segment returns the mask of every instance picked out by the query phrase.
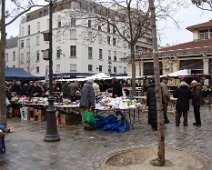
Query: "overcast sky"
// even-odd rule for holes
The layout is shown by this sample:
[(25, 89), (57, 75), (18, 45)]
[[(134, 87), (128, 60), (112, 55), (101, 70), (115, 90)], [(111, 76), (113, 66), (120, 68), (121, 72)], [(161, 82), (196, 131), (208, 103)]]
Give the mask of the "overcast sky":
[[(161, 46), (164, 46), (168, 44), (170, 45), (182, 43), (192, 41), (192, 33), (187, 30), (186, 31), (186, 27), (197, 24), (209, 21), (212, 17), (212, 12), (208, 11), (203, 11), (191, 4), (187, 9), (182, 9), (178, 11), (174, 17), (175, 17), (175, 19), (179, 21), (180, 28), (177, 28), (171, 21), (166, 24), (166, 29), (161, 30), (160, 28), (165, 26), (159, 23), (158, 29), (160, 30), (158, 34), (159, 38), (159, 42)], [(18, 35), (20, 19), (19, 19), (11, 25), (7, 27), (7, 35), (8, 33), (7, 39), (11, 36), (16, 36)]]

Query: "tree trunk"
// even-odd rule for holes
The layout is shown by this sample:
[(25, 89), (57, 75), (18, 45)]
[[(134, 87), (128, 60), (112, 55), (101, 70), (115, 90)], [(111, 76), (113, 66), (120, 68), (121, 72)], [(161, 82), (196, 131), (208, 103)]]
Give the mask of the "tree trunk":
[(7, 125), (6, 124), (6, 112), (5, 95), (5, 52), (6, 38), (5, 21), (5, 0), (2, 0), (1, 3), (2, 3), (1, 6), (2, 10), (1, 8), (1, 32), (0, 49), (0, 83), (0, 101), (0, 123)]
[(149, 0), (150, 9), (151, 13), (151, 25), (153, 37), (153, 49), (154, 67), (155, 78), (156, 96), (157, 104), (158, 130), (158, 157), (160, 166), (166, 165), (165, 164), (165, 144), (164, 127), (163, 116), (162, 107), (162, 103), (161, 90), (160, 81), (159, 62), (157, 52), (158, 52), (157, 43), (157, 39), (156, 20), (156, 16), (155, 11), (154, 0)]
[(136, 95), (135, 91), (136, 93), (136, 83), (135, 82), (136, 76), (135, 61), (135, 48), (134, 47), (136, 46), (132, 45), (131, 46), (131, 56), (132, 70), (132, 83), (131, 81), (132, 85), (132, 95), (134, 96)]

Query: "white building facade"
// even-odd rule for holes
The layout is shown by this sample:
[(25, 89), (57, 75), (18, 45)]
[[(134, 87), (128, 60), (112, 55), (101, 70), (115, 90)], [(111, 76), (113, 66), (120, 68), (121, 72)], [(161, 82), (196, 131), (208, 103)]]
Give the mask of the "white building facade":
[[(85, 1), (69, 1), (58, 8), (58, 6), (54, 7), (53, 18), (53, 71), (54, 75), (71, 77), (84, 76), (101, 72), (111, 74), (127, 74), (127, 63), (120, 58), (124, 58), (130, 54), (128, 43), (122, 39), (111, 25), (100, 22), (97, 18), (93, 17), (98, 7), (99, 8), (97, 4)], [(35, 76), (46, 76), (48, 73), (48, 60), (43, 60), (43, 51), (49, 48), (49, 41), (44, 41), (44, 33), (48, 33), (49, 29), (49, 20), (48, 5), (42, 8), (29, 13), (22, 19), (19, 30), (18, 52), (19, 59), (16, 66), (24, 68)], [(144, 36), (143, 41), (145, 42), (148, 36)], [(152, 45), (148, 44), (148, 48)]]

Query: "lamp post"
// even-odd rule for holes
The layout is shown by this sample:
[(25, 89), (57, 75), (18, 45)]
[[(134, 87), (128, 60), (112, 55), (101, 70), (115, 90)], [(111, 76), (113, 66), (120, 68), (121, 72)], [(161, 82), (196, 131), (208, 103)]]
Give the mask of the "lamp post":
[(58, 133), (56, 121), (56, 110), (54, 106), (54, 102), (53, 87), (53, 68), (52, 51), (52, 27), (53, 9), (53, 4), (52, 0), (49, 0), (49, 36), (49, 46), (48, 53), (49, 59), (48, 57), (49, 63), (49, 95), (48, 102), (47, 117), (46, 130), (46, 134), (44, 140), (46, 142), (56, 142), (60, 141), (60, 137)]

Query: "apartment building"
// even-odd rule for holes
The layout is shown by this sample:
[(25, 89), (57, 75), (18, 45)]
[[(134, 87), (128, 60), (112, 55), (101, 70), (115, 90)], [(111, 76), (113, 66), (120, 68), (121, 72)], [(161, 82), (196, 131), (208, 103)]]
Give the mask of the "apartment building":
[[(121, 38), (115, 29), (110, 25), (101, 21), (94, 17), (101, 11), (102, 6), (90, 1), (81, 0), (75, 1), (66, 0), (65, 3), (60, 3), (54, 6), (53, 19), (53, 72), (55, 76), (63, 76), (72, 77), (83, 76), (102, 72), (110, 74), (127, 74), (127, 63), (120, 58), (124, 58), (130, 54), (128, 43)], [(49, 41), (44, 41), (44, 36), (49, 30), (49, 14), (48, 6), (44, 7), (29, 13), (21, 20), (18, 43), (19, 58), (17, 65), (15, 66), (24, 68), (33, 74), (39, 76), (45, 76), (48, 72), (48, 60), (44, 60), (43, 57), (47, 57), (44, 51), (48, 48)], [(152, 48), (151, 37), (151, 29), (148, 34), (140, 38), (138, 43), (137, 48), (150, 49)]]
[(19, 54), (18, 41), (18, 37), (9, 37), (11, 38), (7, 40), (6, 43), (5, 59), (5, 65), (8, 67), (19, 67)]

